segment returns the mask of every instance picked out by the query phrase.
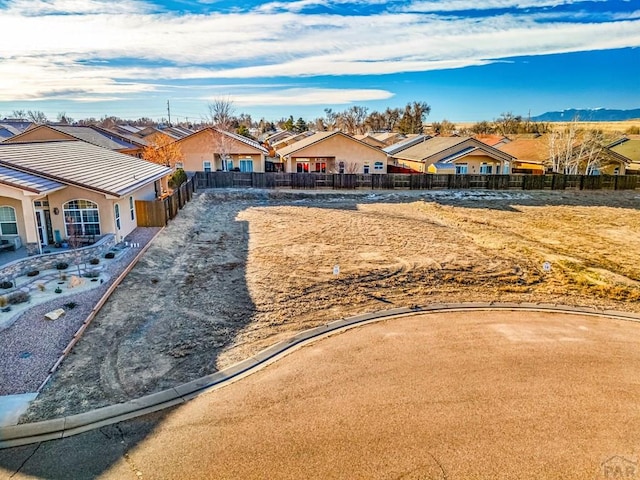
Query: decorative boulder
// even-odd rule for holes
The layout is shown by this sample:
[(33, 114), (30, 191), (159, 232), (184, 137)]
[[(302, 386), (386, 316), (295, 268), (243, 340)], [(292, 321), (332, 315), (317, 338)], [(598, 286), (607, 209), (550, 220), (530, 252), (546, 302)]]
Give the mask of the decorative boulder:
[(68, 283), (68, 288), (72, 288), (83, 285), (85, 280), (77, 276), (71, 276)]
[(65, 314), (65, 310), (61, 308), (52, 311), (45, 314), (45, 318), (49, 320), (56, 320)]

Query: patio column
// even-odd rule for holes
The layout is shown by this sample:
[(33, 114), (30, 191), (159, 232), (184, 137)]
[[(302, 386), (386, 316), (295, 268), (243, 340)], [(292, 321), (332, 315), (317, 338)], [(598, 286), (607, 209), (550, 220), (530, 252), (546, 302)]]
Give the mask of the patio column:
[(29, 254), (36, 254), (41, 253), (40, 248), (40, 242), (35, 214), (35, 209), (33, 203), (33, 199), (30, 197), (26, 197), (21, 199), (23, 218), (26, 238), (25, 241), (25, 246)]

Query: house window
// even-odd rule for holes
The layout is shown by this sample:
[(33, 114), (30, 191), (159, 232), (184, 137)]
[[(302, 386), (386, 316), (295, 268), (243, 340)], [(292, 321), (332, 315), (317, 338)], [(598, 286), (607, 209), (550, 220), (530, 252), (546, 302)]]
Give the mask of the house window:
[(345, 163), (344, 161), (340, 161), (339, 164), (339, 172), (340, 174), (344, 174), (345, 172)]
[(115, 204), (114, 209), (115, 214), (115, 218), (117, 230), (120, 230), (121, 228), (120, 212), (120, 208), (118, 204)]
[(613, 175), (620, 175), (620, 167), (615, 167), (613, 171)]
[(480, 166), (480, 174), (492, 174), (492, 165), (489, 165), (485, 163), (482, 163)]
[(315, 173), (326, 173), (326, 163), (322, 162), (316, 162), (315, 165)]
[(2, 206), (0, 209), (0, 233), (3, 235), (17, 235), (18, 232), (15, 209), (9, 206)]
[(465, 163), (460, 163), (462, 164), (457, 164), (455, 167), (455, 173), (458, 174), (467, 174), (468, 170), (468, 165)]
[(129, 199), (130, 216), (132, 221), (136, 220), (135, 219), (135, 207), (134, 200), (132, 196), (130, 196)]
[(67, 236), (78, 235), (100, 235), (100, 225), (98, 207), (96, 203), (86, 200), (77, 199), (68, 202), (63, 205), (63, 211), (65, 220), (65, 224)]
[(176, 162), (175, 167), (177, 169), (183, 169), (184, 167), (183, 162)]
[(296, 165), (296, 172), (299, 173), (309, 173), (309, 163), (305, 162), (297, 162)]
[(382, 162), (375, 162), (374, 165), (374, 170), (377, 171), (383, 171), (384, 169), (384, 163)]
[(204, 161), (203, 164), (203, 171), (206, 172), (211, 172), (211, 162), (209, 161)]
[(243, 172), (253, 172), (253, 160), (251, 159), (242, 159), (239, 161), (240, 167), (240, 171)]
[(228, 171), (232, 171), (234, 167), (233, 162), (233, 160), (229, 159), (227, 159), (226, 162), (226, 170)]
[(369, 163), (365, 163), (364, 165), (363, 172), (365, 174), (369, 174), (370, 172), (370, 167)]

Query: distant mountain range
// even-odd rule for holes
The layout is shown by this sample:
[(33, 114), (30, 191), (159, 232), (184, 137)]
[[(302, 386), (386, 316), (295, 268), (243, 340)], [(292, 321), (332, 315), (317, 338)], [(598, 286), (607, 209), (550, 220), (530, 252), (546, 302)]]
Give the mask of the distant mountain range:
[(543, 122), (556, 122), (571, 121), (577, 118), (580, 121), (604, 122), (605, 121), (623, 121), (627, 120), (640, 119), (640, 108), (628, 110), (619, 110), (599, 108), (600, 109), (569, 109), (561, 111), (547, 112), (531, 118), (532, 121)]

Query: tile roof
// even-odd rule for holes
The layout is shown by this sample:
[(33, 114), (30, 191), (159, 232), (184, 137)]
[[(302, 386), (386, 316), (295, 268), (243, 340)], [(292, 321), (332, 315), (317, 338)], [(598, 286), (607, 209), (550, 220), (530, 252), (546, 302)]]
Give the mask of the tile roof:
[(612, 151), (629, 159), (634, 162), (640, 162), (640, 138), (632, 138), (626, 137), (623, 139), (621, 139), (607, 148)]
[(126, 141), (104, 133), (87, 126), (65, 126), (49, 125), (48, 127), (94, 145), (112, 150), (132, 149), (139, 148), (138, 146)]
[[(331, 132), (317, 132), (305, 138), (276, 151), (277, 155), (281, 156), (285, 156), (302, 149), (313, 144), (321, 141), (331, 136), (341, 134), (340, 132), (335, 131)], [(348, 136), (344, 134), (343, 135), (355, 141), (359, 141)]]
[(428, 139), (433, 137), (426, 135), (419, 134), (421, 135), (414, 136), (407, 138), (401, 140), (383, 149), (384, 152), (392, 156), (404, 150)]
[(265, 142), (266, 142), (272, 145), (286, 138), (287, 138), (291, 137), (295, 135), (294, 133), (289, 131), (283, 130), (284, 131), (279, 131), (270, 135), (265, 138)]
[(429, 163), (434, 160), (441, 162), (450, 162), (460, 157), (471, 153), (478, 150), (489, 156), (506, 161), (513, 160), (512, 156), (497, 149), (481, 142), (471, 137), (438, 137), (429, 138), (392, 156), (392, 157), (404, 160)]
[(171, 169), (166, 167), (80, 141), (56, 141), (52, 142), (42, 142), (6, 144), (0, 144), (0, 165), (66, 184), (75, 185), (109, 195), (120, 197), (136, 190), (151, 182), (161, 178), (171, 173)]
[(496, 146), (497, 149), (513, 156), (518, 160), (540, 162), (546, 161), (550, 155), (550, 150), (549, 137), (545, 135), (534, 138), (517, 138), (508, 143)]
[(501, 135), (489, 134), (477, 134), (474, 138), (490, 146), (495, 147), (501, 144), (508, 143), (510, 140), (506, 137)]
[(131, 133), (125, 133), (125, 131), (121, 131), (93, 125), (90, 128), (102, 133), (110, 138), (117, 137), (138, 147), (144, 147), (148, 145), (148, 141), (142, 138)]
[(65, 187), (66, 186), (62, 183), (32, 174), (15, 170), (9, 167), (3, 166), (0, 165), (0, 184), (3, 184), (38, 194), (45, 194)]
[(203, 129), (190, 135), (176, 141), (177, 143), (188, 140), (195, 136), (207, 131), (214, 132), (224, 135), (246, 145), (258, 150), (262, 153), (266, 155), (270, 152), (261, 144), (259, 142), (241, 135), (212, 127), (207, 127)]
[(469, 137), (431, 137), (408, 148), (403, 150), (397, 154), (398, 158), (416, 161), (422, 161), (445, 150), (456, 146), (467, 141)]
[(261, 151), (265, 154), (268, 154), (268, 150), (259, 142), (255, 140), (249, 138), (242, 135), (226, 131), (220, 129), (212, 128), (218, 132), (250, 146)]

